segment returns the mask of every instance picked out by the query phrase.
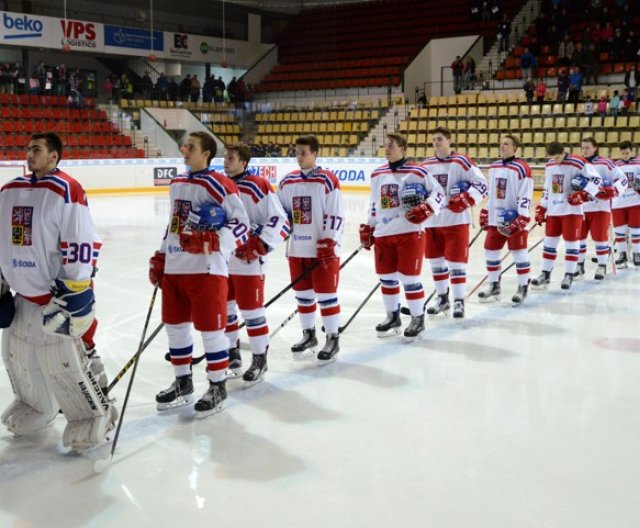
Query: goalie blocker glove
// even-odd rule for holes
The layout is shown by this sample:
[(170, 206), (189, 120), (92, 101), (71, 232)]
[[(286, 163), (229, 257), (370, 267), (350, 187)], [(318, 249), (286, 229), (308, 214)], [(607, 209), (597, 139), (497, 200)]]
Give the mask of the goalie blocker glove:
[(90, 280), (78, 281), (56, 279), (52, 288), (52, 298), (43, 310), (43, 324), (44, 332), (48, 334), (75, 337), (80, 337), (89, 329), (95, 318), (95, 312), (93, 307), (95, 302), (94, 294)]

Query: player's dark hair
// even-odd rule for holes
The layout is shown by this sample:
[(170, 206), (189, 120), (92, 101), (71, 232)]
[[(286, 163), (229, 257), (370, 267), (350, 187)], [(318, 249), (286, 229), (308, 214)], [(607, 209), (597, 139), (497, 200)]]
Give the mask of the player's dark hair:
[(589, 136), (589, 137), (582, 138), (581, 142), (584, 143), (589, 143), (594, 147), (597, 149), (599, 145), (598, 144), (594, 137)]
[(553, 156), (564, 153), (564, 146), (560, 143), (556, 141), (555, 142), (551, 142), (546, 145), (546, 150), (548, 155)]
[(433, 135), (437, 134), (441, 134), (449, 140), (451, 140), (452, 136), (451, 132), (448, 128), (440, 126), (439, 126), (432, 130), (431, 134)]
[(301, 136), (297, 138), (295, 143), (297, 147), (299, 145), (304, 145), (309, 146), (311, 153), (318, 153), (320, 146), (319, 142), (316, 136), (312, 135), (304, 135), (306, 136)]
[(57, 152), (58, 156), (58, 163), (62, 158), (63, 148), (63, 144), (61, 139), (56, 133), (52, 132), (44, 132), (40, 133), (36, 133), (32, 135), (32, 140), (44, 139), (47, 146), (48, 152)]
[(387, 139), (394, 141), (398, 146), (402, 148), (406, 151), (407, 147), (407, 142), (406, 138), (402, 135), (397, 133), (390, 133), (386, 135)]
[(520, 142), (518, 137), (512, 134), (508, 134), (503, 137), (511, 140), (513, 144), (515, 149), (516, 149), (520, 146)]
[(248, 166), (248, 164), (251, 159), (251, 154), (249, 146), (243, 143), (234, 143), (225, 145), (225, 149), (229, 152), (235, 152), (238, 154), (238, 158), (242, 161), (246, 162)]
[(205, 132), (201, 131), (198, 131), (189, 133), (189, 137), (199, 138), (201, 146), (203, 151), (209, 151), (210, 153), (208, 157), (208, 164), (210, 164), (212, 159), (214, 158), (217, 152), (217, 147), (214, 138), (209, 134)]
[(619, 144), (619, 149), (622, 149), (620, 150), (626, 149), (633, 150), (634, 146), (632, 142), (627, 140), (623, 141)]

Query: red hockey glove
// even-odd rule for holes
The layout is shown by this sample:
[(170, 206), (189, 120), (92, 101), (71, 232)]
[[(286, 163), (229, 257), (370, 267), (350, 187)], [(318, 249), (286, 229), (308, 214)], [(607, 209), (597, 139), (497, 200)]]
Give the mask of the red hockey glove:
[(479, 224), (481, 229), (486, 230), (489, 224), (489, 213), (487, 209), (484, 208), (480, 210), (479, 220)]
[(149, 261), (149, 279), (152, 285), (160, 287), (164, 275), (165, 265), (165, 253), (161, 253), (160, 251), (156, 251)]
[(530, 219), (519, 214), (509, 225), (505, 226), (499, 226), (498, 231), (503, 235), (508, 237), (520, 232), (524, 231), (529, 223)]
[(251, 262), (267, 254), (270, 248), (256, 235), (252, 235), (246, 243), (238, 247), (235, 252), (236, 257), (247, 262)]
[(450, 197), (448, 205), (449, 210), (455, 213), (461, 213), (465, 210), (475, 205), (475, 201), (471, 195), (467, 192), (464, 192), (457, 194)]
[(405, 214), (406, 219), (410, 222), (416, 224), (420, 224), (426, 220), (434, 214), (433, 210), (429, 204), (425, 202), (414, 207)]
[(198, 231), (184, 230), (180, 235), (180, 245), (186, 252), (194, 254), (210, 254), (220, 249), (220, 240), (216, 231)]
[(362, 247), (369, 251), (374, 244), (374, 227), (367, 224), (361, 224), (359, 230), (360, 240)]
[(600, 188), (599, 192), (596, 194), (596, 198), (603, 200), (609, 200), (614, 198), (618, 196), (618, 190), (613, 186), (606, 186)]
[(318, 240), (316, 248), (316, 256), (322, 263), (326, 263), (338, 257), (335, 252), (336, 241), (332, 239), (326, 238)]
[(546, 220), (546, 216), (547, 210), (544, 206), (540, 205), (536, 205), (535, 216), (535, 221), (538, 225), (542, 225)]
[(589, 201), (590, 201), (590, 195), (586, 191), (582, 190), (583, 191), (578, 191), (571, 193), (568, 197), (568, 202), (570, 205), (577, 206)]

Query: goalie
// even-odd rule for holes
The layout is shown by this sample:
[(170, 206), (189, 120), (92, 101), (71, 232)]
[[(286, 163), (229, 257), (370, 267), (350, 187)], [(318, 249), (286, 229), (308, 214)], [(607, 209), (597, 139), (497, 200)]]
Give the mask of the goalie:
[[(96, 326), (92, 278), (101, 243), (96, 234), (84, 191), (78, 182), (57, 168), (63, 149), (61, 139), (55, 133), (40, 133), (32, 136), (27, 151), (27, 163), (32, 175), (17, 177), (0, 189), (0, 225), (4, 234), (0, 243), (0, 268), (2, 272), (2, 296), (0, 300), (0, 326), (4, 328), (2, 338), (2, 358), (13, 388), (14, 400), (1, 415), (1, 422), (16, 436), (30, 435), (46, 428), (61, 410), (68, 422), (63, 435), (63, 444), (73, 449), (82, 450), (100, 444), (113, 426), (117, 413), (101, 388), (108, 385), (102, 364), (95, 354), (93, 342)], [(8, 288), (16, 291), (15, 300)]]

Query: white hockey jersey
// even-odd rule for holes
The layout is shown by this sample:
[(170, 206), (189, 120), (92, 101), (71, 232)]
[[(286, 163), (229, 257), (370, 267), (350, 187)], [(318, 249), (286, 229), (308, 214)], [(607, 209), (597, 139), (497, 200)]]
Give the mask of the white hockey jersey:
[(623, 208), (636, 206), (640, 205), (640, 193), (634, 189), (634, 181), (640, 181), (640, 156), (626, 161), (620, 159), (616, 161), (616, 165), (624, 174), (628, 182), (628, 186), (624, 193), (622, 193), (613, 199), (613, 208)]
[[(248, 239), (249, 231), (249, 218), (239, 197), (237, 186), (228, 177), (207, 169), (205, 170), (182, 174), (171, 180), (170, 187), (170, 218), (166, 233), (159, 251), (166, 253), (165, 273), (181, 275), (186, 274), (206, 274), (228, 276), (227, 262), (234, 250)], [(180, 245), (179, 235), (185, 229), (190, 211), (197, 212), (204, 204), (215, 202), (223, 208), (227, 216), (226, 224), (218, 230), (220, 241), (220, 251), (209, 254), (194, 254), (185, 252)]]
[(443, 189), (428, 170), (417, 163), (405, 162), (398, 166), (392, 166), (388, 163), (375, 169), (371, 175), (371, 196), (367, 223), (375, 228), (374, 236), (380, 237), (421, 231), (426, 223), (416, 224), (409, 222), (406, 218), (401, 198), (403, 190), (407, 184), (417, 183), (425, 187), (429, 195), (426, 201), (437, 216), (445, 199)]
[(568, 202), (568, 196), (572, 194), (571, 181), (574, 176), (581, 175), (590, 180), (585, 189), (591, 196), (595, 196), (599, 189), (601, 182), (599, 175), (593, 167), (583, 156), (568, 154), (559, 164), (552, 160), (547, 163), (545, 169), (545, 179), (541, 201), (541, 205), (547, 209), (548, 216), (583, 215), (583, 205), (572, 206)]
[(470, 224), (472, 220), (470, 208), (460, 213), (454, 213), (447, 208), (452, 187), (462, 181), (470, 182), (471, 186), (468, 192), (478, 205), (487, 194), (487, 183), (483, 174), (472, 159), (465, 155), (453, 152), (444, 159), (436, 156), (426, 158), (421, 165), (429, 170), (444, 190), (445, 200), (439, 214), (428, 219), (424, 227), (441, 227), (465, 224)]
[[(248, 215), (252, 230), (258, 231), (260, 239), (273, 250), (290, 235), (290, 225), (285, 212), (270, 183), (264, 177), (244, 173), (231, 178), (238, 188), (241, 201)], [(236, 275), (261, 275), (263, 271), (264, 258), (254, 260), (250, 262), (239, 259), (233, 253), (229, 262), (229, 273)]]
[(523, 160), (516, 157), (496, 161), (491, 164), (488, 172), (489, 186), (489, 194), (487, 207), (489, 214), (489, 226), (497, 226), (500, 221), (500, 217), (504, 210), (515, 209), (519, 215), (529, 218), (531, 217), (530, 207), (532, 202), (534, 183), (529, 165)]
[(339, 255), (341, 238), (344, 230), (345, 215), (341, 191), (338, 178), (331, 172), (320, 167), (316, 167), (306, 174), (299, 170), (291, 172), (280, 181), (277, 192), (278, 197), (291, 220), (291, 226), (292, 230), (288, 250), (288, 256), (307, 258), (316, 258), (316, 244), (319, 239), (329, 238), (336, 242), (335, 252)]
[[(599, 156), (595, 156), (588, 160), (598, 173), (602, 181), (601, 186), (605, 182), (614, 186), (617, 190), (619, 195), (623, 195), (627, 188), (627, 179), (625, 175), (610, 159)], [(610, 200), (603, 200), (596, 198), (594, 200), (583, 205), (583, 212), (608, 211), (612, 210)]]
[(97, 234), (88, 206), (86, 195), (81, 185), (72, 177), (57, 168), (39, 180), (32, 176), (21, 176), (5, 184), (0, 191), (0, 224), (4, 233), (0, 247), (0, 268), (9, 285), (19, 294), (31, 298), (49, 295), (53, 279), (86, 280), (92, 277), (102, 244)]

